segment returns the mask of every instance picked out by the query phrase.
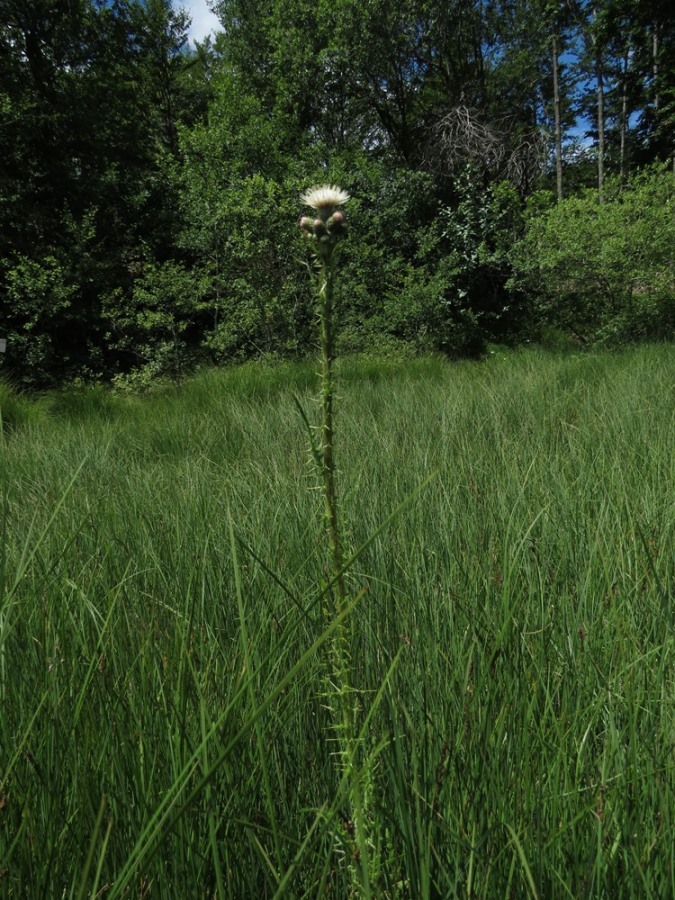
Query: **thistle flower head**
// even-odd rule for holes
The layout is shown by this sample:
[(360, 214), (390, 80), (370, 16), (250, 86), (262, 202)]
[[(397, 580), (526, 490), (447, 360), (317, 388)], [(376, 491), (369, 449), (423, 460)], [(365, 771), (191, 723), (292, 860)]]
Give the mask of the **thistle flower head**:
[(338, 208), (349, 200), (350, 196), (347, 192), (336, 186), (330, 185), (322, 185), (311, 189), (302, 194), (300, 199), (302, 203), (316, 210), (320, 218), (325, 222)]

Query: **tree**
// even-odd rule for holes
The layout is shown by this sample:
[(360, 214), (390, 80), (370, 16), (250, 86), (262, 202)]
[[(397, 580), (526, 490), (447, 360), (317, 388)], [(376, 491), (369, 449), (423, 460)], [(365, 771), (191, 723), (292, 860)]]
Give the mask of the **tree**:
[(640, 27), (640, 39), (636, 50), (637, 66), (642, 75), (645, 95), (640, 127), (644, 150), (642, 159), (671, 159), (675, 157), (675, 18), (672, 14), (672, 5), (666, 0), (638, 0), (637, 17)]
[[(548, 141), (555, 167), (557, 194), (562, 197), (564, 162), (563, 152), (565, 133), (573, 123), (573, 85), (569, 67), (561, 58), (569, 58), (573, 51), (574, 40), (570, 5), (559, 0), (500, 0), (489, 6), (494, 23), (494, 51), (495, 61), (489, 69), (489, 86), (488, 122), (492, 129), (501, 122), (507, 123), (512, 136), (507, 143), (509, 166), (495, 174), (497, 178), (505, 176), (521, 188), (523, 195), (530, 193), (541, 173), (542, 165), (548, 155), (541, 143)], [(514, 178), (510, 171), (514, 167), (526, 173), (529, 177)]]
[[(175, 126), (175, 95), (186, 21), (161, 1), (147, 6), (133, 0), (120, 0), (110, 5), (87, 0), (5, 0), (0, 28), (0, 62), (3, 90), (0, 96), (0, 148), (4, 202), (0, 208), (0, 322), (10, 341), (7, 362), (16, 377), (40, 383), (80, 373), (99, 374), (115, 364), (106, 347), (101, 311), (102, 298), (113, 288), (129, 295), (137, 260), (148, 246), (159, 252), (171, 242), (169, 202), (158, 177), (163, 152), (173, 149)], [(59, 317), (48, 316), (42, 299), (52, 292), (61, 297)]]

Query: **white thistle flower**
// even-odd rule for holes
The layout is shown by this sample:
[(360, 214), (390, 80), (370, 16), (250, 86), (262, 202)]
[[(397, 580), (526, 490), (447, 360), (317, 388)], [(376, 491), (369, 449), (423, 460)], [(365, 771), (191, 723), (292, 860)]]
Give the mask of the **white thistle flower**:
[(345, 203), (350, 199), (350, 195), (339, 187), (331, 185), (322, 185), (311, 189), (302, 194), (300, 199), (302, 203), (316, 210), (321, 218), (325, 221), (337, 208)]

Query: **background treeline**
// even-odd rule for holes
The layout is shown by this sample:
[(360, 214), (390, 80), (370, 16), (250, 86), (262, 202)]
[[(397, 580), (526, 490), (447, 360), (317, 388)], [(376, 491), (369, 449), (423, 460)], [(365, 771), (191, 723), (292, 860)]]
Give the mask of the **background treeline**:
[(317, 182), (337, 182), (352, 193), (340, 288), (342, 349), (409, 353), (423, 348), (462, 356), (482, 353), (487, 343), (536, 339), (605, 342), (673, 336), (675, 284), (675, 18), (666, 0), (215, 0), (224, 30), (214, 41), (189, 49), (186, 16), (165, 0), (0, 0), (0, 335), (9, 339), (2, 370), (18, 383), (42, 387), (82, 377), (141, 384), (157, 376), (179, 376), (197, 365), (259, 355), (301, 355), (314, 345), (315, 322), (297, 227), (300, 190)]

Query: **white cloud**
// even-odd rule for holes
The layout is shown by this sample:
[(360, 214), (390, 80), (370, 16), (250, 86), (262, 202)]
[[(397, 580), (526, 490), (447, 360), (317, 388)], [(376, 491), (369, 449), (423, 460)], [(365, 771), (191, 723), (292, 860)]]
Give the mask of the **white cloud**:
[(202, 41), (208, 35), (215, 31), (221, 30), (220, 22), (213, 12), (208, 8), (207, 0), (174, 0), (175, 6), (184, 8), (187, 12), (192, 20), (189, 32), (190, 41)]

